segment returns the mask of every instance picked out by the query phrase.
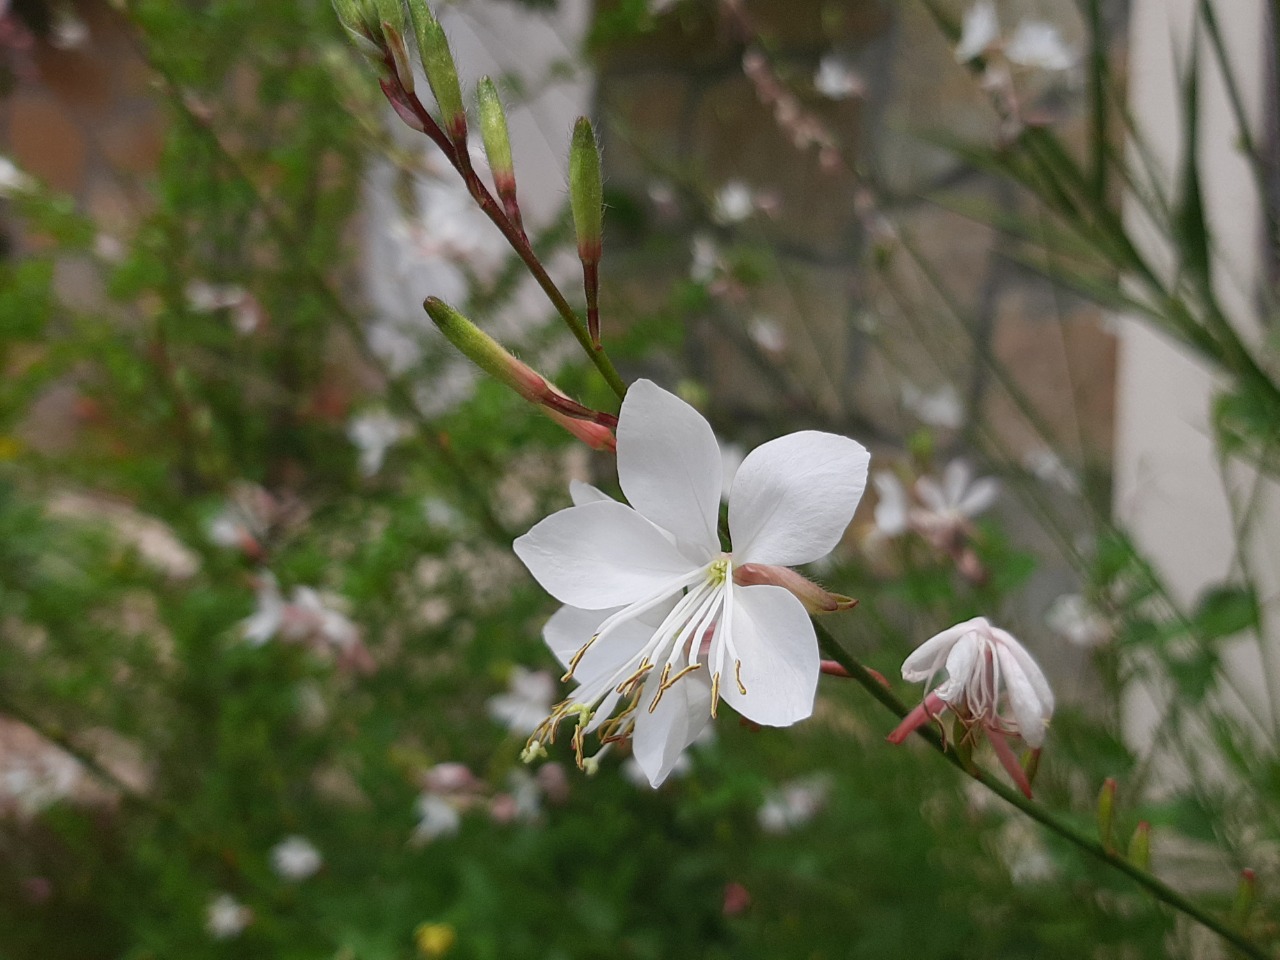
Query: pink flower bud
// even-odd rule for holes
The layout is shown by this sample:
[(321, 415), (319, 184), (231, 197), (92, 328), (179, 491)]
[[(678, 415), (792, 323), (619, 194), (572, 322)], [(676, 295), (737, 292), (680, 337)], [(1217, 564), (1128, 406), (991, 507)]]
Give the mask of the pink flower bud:
[(755, 585), (777, 585), (785, 588), (798, 598), (809, 613), (814, 615), (831, 613), (852, 609), (859, 601), (842, 595), (831, 593), (790, 568), (782, 566), (747, 563), (736, 567), (734, 571), (734, 582), (740, 586)]

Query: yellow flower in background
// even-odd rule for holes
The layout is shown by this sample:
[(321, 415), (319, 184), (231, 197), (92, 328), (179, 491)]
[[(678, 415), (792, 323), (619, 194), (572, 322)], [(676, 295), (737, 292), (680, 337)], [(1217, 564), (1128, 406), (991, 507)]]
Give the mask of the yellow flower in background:
[(414, 930), (414, 941), (421, 956), (429, 958), (440, 958), (448, 954), (455, 944), (457, 939), (457, 933), (451, 925), (444, 923), (422, 923)]

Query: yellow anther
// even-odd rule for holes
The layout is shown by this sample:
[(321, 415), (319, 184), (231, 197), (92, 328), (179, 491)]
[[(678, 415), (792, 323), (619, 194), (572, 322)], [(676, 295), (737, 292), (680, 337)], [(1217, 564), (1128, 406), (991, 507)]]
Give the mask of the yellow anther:
[(711, 702), (710, 715), (714, 720), (717, 716), (719, 696), (720, 672), (718, 671), (713, 674), (711, 682)]
[(598, 638), (599, 634), (593, 634), (586, 644), (577, 650), (568, 663), (568, 668), (566, 673), (562, 676), (561, 681), (566, 683), (573, 678), (574, 673), (583, 657), (590, 647), (595, 643)]
[(741, 695), (747, 695), (747, 690), (741, 679), (741, 668), (742, 664), (740, 660), (735, 660), (735, 678)]

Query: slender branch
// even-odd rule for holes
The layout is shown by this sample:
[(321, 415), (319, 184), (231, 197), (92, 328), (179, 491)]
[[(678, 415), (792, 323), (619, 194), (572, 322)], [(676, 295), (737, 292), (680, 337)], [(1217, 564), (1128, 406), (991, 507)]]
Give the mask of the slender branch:
[(395, 107), (397, 103), (408, 109), (421, 126), (422, 131), (438, 146), (463, 179), (475, 202), (500, 231), (535, 279), (613, 392), (621, 399), (626, 395), (626, 385), (604, 350), (594, 344), (588, 328), (551, 278), (530, 244), (521, 226), (512, 220), (475, 171), (468, 152), (457, 148), (447, 137), (418, 97), (399, 86), (394, 77), (383, 81), (383, 88)]
[[(1130, 878), (1156, 898), (1217, 934), (1246, 956), (1258, 960), (1271, 960), (1263, 948), (1206, 911), (1164, 882), (1115, 853), (1108, 851), (1101, 843), (1061, 820), (1050, 811), (962, 757), (932, 726), (924, 726), (915, 731), (953, 766), (1078, 849)], [(905, 717), (910, 709), (865, 667), (845, 650), (822, 624), (815, 621), (814, 626), (823, 652), (842, 667), (881, 704), (898, 717)]]

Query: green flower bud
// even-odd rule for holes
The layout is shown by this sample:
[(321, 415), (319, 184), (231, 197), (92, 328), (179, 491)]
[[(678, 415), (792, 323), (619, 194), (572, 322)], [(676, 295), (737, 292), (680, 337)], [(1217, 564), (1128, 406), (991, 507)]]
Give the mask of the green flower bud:
[(1137, 826), (1130, 840), (1128, 851), (1128, 861), (1141, 870), (1149, 870), (1151, 857), (1150, 846), (1150, 824), (1143, 820)]
[(603, 209), (603, 195), (600, 153), (592, 126), (586, 117), (580, 117), (575, 125), (572, 138), (569, 168), (570, 199), (580, 258), (585, 262), (599, 261), (602, 247)]
[(481, 133), (486, 155), (498, 189), (502, 192), (502, 183), (507, 180), (514, 189), (514, 171), (507, 122), (504, 109), (493, 81), (487, 76), (481, 78), (477, 86), (477, 95)]
[(455, 144), (466, 140), (466, 118), (456, 66), (444, 31), (424, 0), (410, 0), (409, 7), (415, 30), (421, 61), (431, 89), (441, 113), (442, 124)]
[(436, 298), (428, 298), (424, 303), (424, 309), (448, 341), (473, 363), (489, 375), (509, 386), (525, 399), (537, 403), (541, 403), (550, 391), (544, 379), (529, 367), (511, 355), (495, 340), (452, 307)]
[(1113, 850), (1113, 830), (1114, 810), (1117, 787), (1115, 778), (1107, 778), (1104, 782), (1097, 799), (1097, 807), (1096, 814), (1099, 839), (1103, 847), (1109, 852)]

